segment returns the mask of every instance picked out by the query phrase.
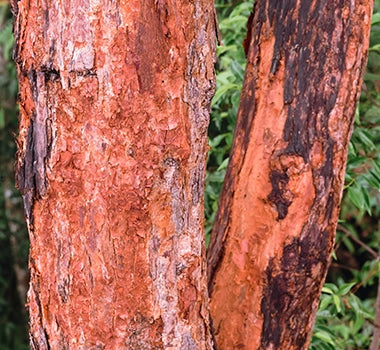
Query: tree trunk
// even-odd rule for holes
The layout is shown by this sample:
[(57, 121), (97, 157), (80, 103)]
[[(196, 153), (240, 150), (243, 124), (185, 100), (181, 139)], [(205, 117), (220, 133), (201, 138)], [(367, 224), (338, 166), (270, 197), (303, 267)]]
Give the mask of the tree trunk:
[(370, 27), (371, 3), (364, 0), (354, 1), (281, 1), (257, 0), (248, 25), (248, 35), (246, 41), (247, 67), (229, 165), (208, 253), (208, 268), (211, 314), (216, 338), (219, 349), (307, 349), (320, 294), (332, 251), (342, 191), (348, 144), (365, 66)]
[(203, 232), (203, 195), (209, 107), (214, 88), (214, 70), (215, 21), (212, 0), (176, 1), (171, 0), (91, 1), (13, 0), (16, 45), (15, 51), (20, 87), (20, 133), (18, 139), (17, 177), (18, 187), (23, 195), (31, 243), (30, 258), (31, 281), (28, 296), (31, 348), (39, 349), (211, 349), (209, 328)]

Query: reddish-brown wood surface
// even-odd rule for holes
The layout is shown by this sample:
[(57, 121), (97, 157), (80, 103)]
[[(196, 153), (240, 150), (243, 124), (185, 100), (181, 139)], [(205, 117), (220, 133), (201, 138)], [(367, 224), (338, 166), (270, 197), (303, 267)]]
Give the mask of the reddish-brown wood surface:
[(348, 142), (351, 132), (368, 46), (371, 10), (371, 1), (354, 1), (285, 1), (257, 0), (249, 24), (246, 46), (247, 52), (247, 67), (229, 165), (208, 253), (208, 264), (211, 314), (218, 349), (307, 349), (321, 288), (327, 269), (333, 245), (343, 184)]
[(20, 134), (18, 138), (17, 182), (24, 199), (31, 241), (30, 258), (31, 281), (28, 296), (31, 344), (34, 349), (210, 349), (211, 341), (209, 329), (203, 234), (203, 194), (209, 106), (214, 88), (214, 70), (215, 21), (212, 1), (136, 0), (125, 1), (84, 0), (20, 0), (14, 2), (16, 47), (15, 52), (20, 84)]

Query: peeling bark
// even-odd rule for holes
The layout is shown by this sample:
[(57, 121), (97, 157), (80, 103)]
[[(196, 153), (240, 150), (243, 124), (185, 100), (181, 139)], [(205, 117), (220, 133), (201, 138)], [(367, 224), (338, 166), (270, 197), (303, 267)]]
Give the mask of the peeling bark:
[(279, 1), (257, 0), (249, 24), (245, 45), (247, 56), (247, 67), (230, 159), (208, 252), (208, 271), (211, 315), (216, 339), (219, 349), (306, 349), (309, 343), (320, 292), (327, 270), (333, 246), (343, 185), (348, 143), (352, 130), (356, 103), (359, 95), (368, 46), (372, 2), (363, 1)]
[(31, 280), (28, 296), (31, 348), (38, 349), (210, 349), (212, 345), (209, 328), (203, 233), (203, 195), (209, 111), (210, 101), (214, 91), (215, 18), (212, 1), (198, 0), (180, 3), (170, 0), (92, 1), (34, 1), (20, 0), (11, 4), (16, 18), (14, 29), (16, 42), (14, 56), (17, 64), (20, 87), (20, 133), (18, 138), (17, 185), (23, 195), (31, 242), (30, 259)]

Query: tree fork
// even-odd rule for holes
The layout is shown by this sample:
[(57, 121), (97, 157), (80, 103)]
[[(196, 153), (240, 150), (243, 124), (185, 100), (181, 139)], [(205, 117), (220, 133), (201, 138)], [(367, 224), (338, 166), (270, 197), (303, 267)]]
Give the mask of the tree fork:
[(31, 348), (37, 349), (210, 349), (212, 345), (209, 329), (203, 229), (203, 196), (209, 108), (214, 89), (215, 18), (212, 0), (181, 2), (169, 0), (106, 1), (102, 0), (80, 1), (21, 0), (11, 2), (16, 19), (14, 29), (16, 42), (14, 56), (17, 64), (20, 89), (20, 133), (18, 138), (17, 179), (18, 187), (23, 195), (31, 242), (30, 261), (31, 280), (28, 296)]
[(307, 349), (320, 295), (332, 252), (342, 192), (348, 145), (367, 56), (372, 5), (369, 1), (281, 1), (257, 0), (249, 22), (246, 43), (247, 65), (231, 154), (208, 252), (208, 277), (211, 313), (216, 340), (220, 349)]

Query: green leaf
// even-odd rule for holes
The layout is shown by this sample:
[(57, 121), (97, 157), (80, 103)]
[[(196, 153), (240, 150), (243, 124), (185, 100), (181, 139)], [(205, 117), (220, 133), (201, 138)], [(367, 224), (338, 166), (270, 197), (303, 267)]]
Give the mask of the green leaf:
[(218, 135), (214, 138), (209, 140), (209, 143), (211, 147), (217, 147), (225, 138), (227, 134), (225, 132), (224, 134)]
[(348, 237), (344, 236), (343, 236), (342, 240), (344, 244), (350, 253), (354, 253), (355, 251), (355, 247), (352, 242)]
[(240, 15), (245, 12), (245, 17), (247, 18), (252, 10), (252, 2), (250, 1), (246, 2), (243, 2), (235, 7), (231, 14), (232, 17), (238, 15)]
[(346, 324), (341, 324), (341, 325), (334, 327), (334, 331), (337, 332), (338, 332), (343, 336), (344, 340), (346, 340), (348, 339), (350, 334), (350, 331), (349, 326), (348, 328)]
[(322, 297), (321, 300), (319, 307), (319, 311), (323, 311), (323, 310), (327, 309), (327, 308), (332, 302), (332, 297), (330, 296), (325, 296), (327, 297)]
[(380, 44), (377, 44), (369, 48), (369, 51), (373, 51), (377, 52), (380, 51)]
[(365, 146), (368, 151), (371, 151), (376, 150), (376, 147), (371, 138), (371, 136), (365, 129), (358, 128), (356, 131), (355, 135), (356, 135), (361, 143)]
[(358, 104), (355, 111), (355, 123), (356, 125), (360, 125), (360, 113), (359, 109), (360, 103), (358, 103)]
[(231, 80), (235, 79), (235, 78), (231, 71), (227, 71), (220, 73), (217, 78), (217, 85), (220, 87), (224, 85), (226, 85), (232, 82)]
[(244, 67), (237, 62), (238, 61), (232, 60), (231, 63), (231, 69), (234, 74), (241, 80), (239, 81), (243, 81), (244, 75)]
[(331, 294), (337, 293), (338, 289), (338, 288), (335, 284), (331, 283), (325, 283), (323, 289), (326, 288), (329, 290), (331, 290), (331, 291), (330, 295)]
[[(234, 45), (228, 45), (218, 46), (217, 51), (217, 55), (220, 56), (225, 53), (230, 53), (237, 52), (237, 46), (233, 44)], [(218, 73), (217, 79), (218, 77), (218, 76), (222, 73)]]
[(349, 303), (355, 313), (357, 313), (361, 312), (362, 308), (362, 306), (359, 298), (355, 295), (351, 295), (350, 300), (349, 298)]
[(380, 13), (374, 13), (372, 17), (371, 24), (372, 26), (380, 23)]
[(372, 187), (376, 189), (380, 189), (380, 179), (377, 175), (373, 170), (369, 170), (369, 172), (367, 178), (368, 182)]
[(362, 312), (357, 312), (355, 315), (355, 320), (354, 324), (352, 328), (352, 333), (356, 333), (360, 330), (364, 323), (364, 320)]
[(372, 73), (368, 72), (366, 72), (364, 76), (364, 79), (368, 81), (368, 80), (371, 81), (376, 81), (380, 80), (380, 76), (377, 74)]
[(331, 290), (333, 289), (331, 289), (325, 285), (325, 286), (322, 287), (322, 292), (325, 293), (329, 294), (333, 294), (335, 293)]
[(374, 162), (373, 160), (372, 165), (374, 173), (374, 174), (380, 182), (380, 164), (378, 164), (375, 160)]
[(229, 158), (225, 158), (227, 159), (224, 159), (222, 163), (220, 165), (217, 170), (218, 171), (225, 169), (226, 169), (228, 164)]
[[(244, 27), (245, 27), (247, 22), (247, 18), (244, 16), (238, 15), (233, 17), (227, 18), (223, 20), (219, 23), (219, 26), (221, 30), (229, 29), (232, 27), (236, 26)], [(235, 27), (235, 31), (236, 29), (236, 27)]]
[(230, 83), (222, 86), (218, 89), (217, 90), (212, 101), (212, 105), (214, 106), (226, 93), (227, 91), (232, 90), (239, 90), (240, 88), (240, 86), (236, 84), (232, 83)]
[(318, 331), (314, 333), (314, 337), (315, 337), (324, 341), (332, 345), (335, 345), (334, 341), (331, 335), (328, 333), (324, 331)]
[(342, 309), (341, 306), (341, 301), (338, 295), (333, 295), (334, 305), (335, 303), (336, 308), (338, 313), (340, 313)]
[(350, 283), (346, 283), (340, 286), (338, 290), (338, 295), (342, 296), (347, 294), (351, 289), (352, 287), (356, 285), (355, 281)]
[(349, 198), (356, 207), (362, 211), (366, 210), (366, 199), (363, 192), (363, 188), (359, 187), (356, 182), (355, 184), (348, 188), (348, 196)]
[(220, 172), (215, 172), (211, 174), (208, 175), (208, 181), (211, 182), (222, 183), (224, 179), (225, 175), (225, 171), (218, 171)]

